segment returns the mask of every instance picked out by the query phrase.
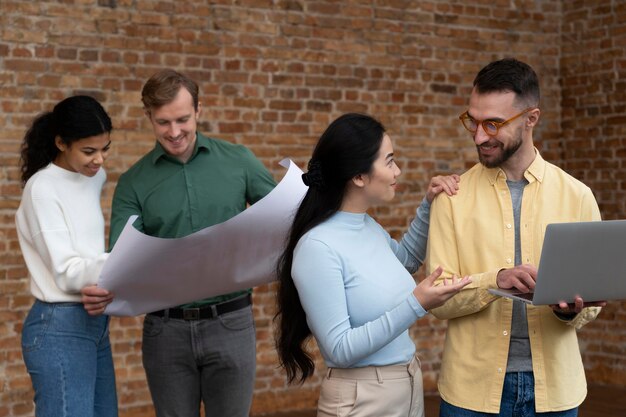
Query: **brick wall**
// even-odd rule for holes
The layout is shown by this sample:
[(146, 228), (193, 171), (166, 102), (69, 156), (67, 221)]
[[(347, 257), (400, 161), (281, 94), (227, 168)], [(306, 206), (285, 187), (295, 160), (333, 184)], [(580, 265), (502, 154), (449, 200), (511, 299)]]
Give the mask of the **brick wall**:
[[(200, 130), (250, 147), (278, 179), (283, 173), (276, 163), (285, 156), (304, 166), (319, 134), (332, 119), (347, 111), (367, 112), (379, 117), (389, 129), (403, 173), (399, 192), (394, 203), (374, 213), (396, 238), (401, 235), (423, 195), (426, 180), (437, 173), (461, 172), (476, 161), (472, 143), (456, 118), (466, 107), (474, 74), (488, 61), (512, 54), (532, 64), (541, 77), (543, 92), (543, 116), (537, 136), (548, 160), (573, 159), (568, 167), (597, 190), (605, 217), (619, 217), (622, 192), (621, 182), (624, 127), (624, 88), (623, 28), (626, 11), (608, 0), (597, 2), (608, 6), (583, 9), (582, 2), (514, 0), (444, 1), (372, 0), (368, 1), (270, 0), (153, 1), (149, 0), (68, 0), (58, 1), (0, 0), (0, 294), (0, 416), (33, 416), (32, 391), (21, 358), (19, 338), (22, 321), (32, 301), (12, 219), (20, 199), (18, 152), (21, 137), (35, 114), (48, 109), (61, 98), (74, 93), (89, 93), (102, 101), (114, 120), (113, 149), (107, 164), (109, 179), (102, 199), (107, 219), (115, 182), (122, 172), (153, 146), (153, 138), (140, 106), (139, 91), (147, 77), (165, 65), (187, 72), (200, 83), (204, 108)], [(287, 387), (277, 364), (272, 340), (273, 286), (265, 286), (255, 290), (255, 314), (258, 338), (258, 368), (253, 413), (314, 407), (321, 372), (304, 386)], [(122, 416), (152, 415), (141, 362), (141, 318), (113, 318), (111, 332)], [(625, 384), (612, 369), (616, 362), (624, 366), (624, 352), (620, 340), (607, 331), (609, 318), (626, 327), (626, 318), (619, 306), (612, 306), (602, 319), (585, 333), (583, 345), (592, 380), (613, 384)], [(411, 328), (423, 364), (425, 389), (434, 392), (446, 323), (427, 318)], [(586, 111), (574, 117), (573, 109), (583, 106)], [(602, 161), (609, 158), (616, 169), (610, 170)], [(612, 105), (610, 114), (600, 109)], [(613, 150), (608, 158), (604, 148)]]
[[(590, 186), (596, 195), (604, 219), (626, 219), (626, 3), (618, 1), (601, 1), (597, 2), (563, 2), (563, 16), (561, 70), (563, 91), (562, 100), (562, 132), (560, 148), (566, 169)], [(608, 305), (596, 321), (584, 328), (580, 335), (580, 340), (589, 380), (602, 384), (626, 386), (626, 302), (615, 302)]]

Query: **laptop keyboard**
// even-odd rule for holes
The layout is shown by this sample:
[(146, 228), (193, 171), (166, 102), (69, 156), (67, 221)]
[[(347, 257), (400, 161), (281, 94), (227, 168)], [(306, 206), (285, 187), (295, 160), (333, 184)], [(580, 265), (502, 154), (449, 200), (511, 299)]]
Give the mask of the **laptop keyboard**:
[(517, 296), (516, 297), (531, 301), (532, 301), (534, 294), (535, 293), (524, 293), (518, 292), (520, 293), (514, 293), (513, 295)]

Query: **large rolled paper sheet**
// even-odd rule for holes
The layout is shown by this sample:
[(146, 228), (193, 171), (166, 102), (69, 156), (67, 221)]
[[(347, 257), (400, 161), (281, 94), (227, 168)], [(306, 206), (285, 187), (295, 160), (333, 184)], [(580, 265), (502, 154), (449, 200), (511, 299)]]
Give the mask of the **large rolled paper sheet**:
[(211, 226), (182, 238), (167, 239), (149, 236), (138, 231), (132, 225), (137, 216), (130, 217), (103, 268), (98, 285), (114, 293), (115, 299), (106, 309), (105, 314), (121, 316), (132, 316), (163, 309), (205, 298), (249, 288), (270, 282), (276, 279), (275, 269), (278, 258), (282, 252), (293, 216), (307, 189), (301, 179), (302, 171), (291, 161), (286, 159), (279, 163), (287, 168), (287, 172), (278, 185), (265, 197), (241, 213), (225, 222)]

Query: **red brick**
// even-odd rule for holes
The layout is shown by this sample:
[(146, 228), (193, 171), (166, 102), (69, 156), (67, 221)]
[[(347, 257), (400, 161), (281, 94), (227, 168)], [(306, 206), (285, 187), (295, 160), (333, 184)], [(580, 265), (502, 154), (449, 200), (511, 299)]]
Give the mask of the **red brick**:
[(72, 60), (76, 59), (77, 55), (77, 50), (73, 48), (59, 48), (57, 51), (57, 57), (61, 59)]
[(79, 60), (84, 61), (97, 61), (98, 59), (99, 52), (94, 50), (81, 50), (79, 54)]
[[(18, 148), (25, 129), (35, 115), (71, 93), (86, 92), (103, 99), (115, 122), (113, 155), (107, 161), (108, 180), (102, 200), (107, 220), (110, 215), (110, 200), (119, 175), (155, 144), (140, 102), (140, 90), (146, 78), (165, 65), (189, 73), (200, 83), (203, 106), (199, 129), (250, 147), (279, 179), (283, 172), (275, 163), (288, 155), (304, 168), (317, 138), (332, 119), (349, 110), (377, 115), (392, 133), (403, 172), (397, 200), (374, 213), (395, 238), (401, 236), (424, 192), (425, 183), (431, 175), (462, 170), (476, 163), (474, 146), (455, 118), (466, 109), (474, 73), (490, 60), (514, 54), (534, 66), (542, 81), (542, 119), (536, 131), (537, 145), (546, 157), (587, 183), (597, 195), (604, 218), (623, 218), (626, 211), (626, 52), (626, 6), (550, 0), (515, 9), (506, 1), (475, 4), (448, 1), (420, 2), (419, 7), (406, 7), (406, 0), (379, 0), (364, 7), (359, 2), (278, 0), (211, 1), (98, 0), (87, 14), (82, 6), (90, 1), (36, 2), (9, 0), (2, 2), (0, 90), (0, 192), (0, 294), (0, 344), (11, 348), (1, 359), (0, 377), (7, 387), (20, 387), (13, 396), (0, 398), (0, 415), (32, 416), (32, 399), (17, 342), (21, 323), (31, 301), (27, 276), (18, 246), (13, 220), (20, 196)], [(303, 386), (286, 387), (283, 371), (278, 368), (273, 343), (274, 285), (255, 290), (255, 315), (258, 337), (258, 364), (253, 413), (314, 408), (321, 376), (317, 375)], [(113, 318), (111, 332), (120, 393), (120, 416), (132, 417), (153, 415), (140, 357), (141, 318)], [(614, 361), (626, 357), (622, 335), (608, 331), (626, 326), (623, 303), (602, 313), (598, 321), (579, 332), (590, 383), (624, 384), (625, 368)], [(429, 318), (410, 329), (422, 358), (425, 390), (434, 391), (446, 324)], [(312, 348), (320, 370), (324, 367), (314, 344)]]
[(27, 58), (32, 57), (32, 53), (29, 49), (25, 48), (14, 48), (12, 52), (12, 56), (20, 58)]
[(3, 59), (4, 68), (12, 71), (21, 72), (44, 72), (46, 69), (46, 63), (42, 61), (31, 60), (21, 59)]

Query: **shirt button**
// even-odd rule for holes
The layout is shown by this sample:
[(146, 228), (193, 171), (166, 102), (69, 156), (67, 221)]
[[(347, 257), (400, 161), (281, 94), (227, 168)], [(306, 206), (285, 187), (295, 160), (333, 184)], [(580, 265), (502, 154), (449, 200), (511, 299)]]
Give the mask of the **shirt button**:
[(506, 262), (509, 264), (511, 264), (512, 261), (511, 258), (507, 258)]
[(506, 225), (507, 229), (511, 229), (512, 225), (511, 227), (511, 224), (508, 224)]
[(503, 335), (506, 336), (508, 335), (508, 333), (505, 329), (505, 331), (503, 331)]
[(498, 368), (498, 372), (501, 373), (502, 373), (502, 368)]

